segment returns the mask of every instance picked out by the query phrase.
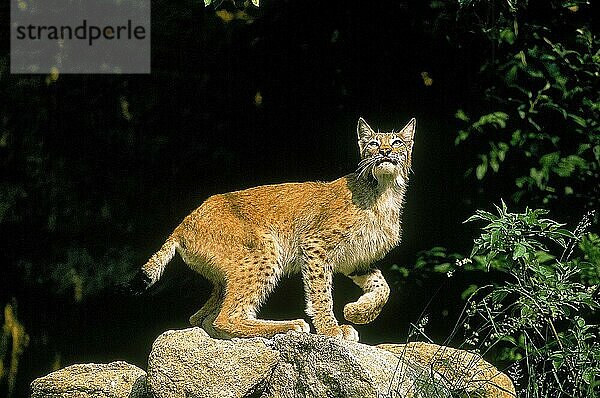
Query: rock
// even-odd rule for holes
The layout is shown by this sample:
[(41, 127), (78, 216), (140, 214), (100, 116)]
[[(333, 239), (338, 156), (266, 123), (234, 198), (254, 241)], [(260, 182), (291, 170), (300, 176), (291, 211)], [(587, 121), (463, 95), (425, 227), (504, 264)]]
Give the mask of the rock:
[(321, 397), (373, 397), (392, 396), (440, 398), (451, 397), (450, 390), (440, 375), (419, 364), (406, 361), (391, 352), (367, 345), (324, 336), (295, 332), (275, 336), (274, 340), (260, 339), (234, 339), (230, 341), (212, 339), (201, 328), (166, 332), (157, 339), (150, 355), (147, 380), (150, 392), (157, 398), (166, 398), (192, 396), (205, 397), (279, 397), (290, 398)]
[(484, 360), (479, 355), (466, 351), (438, 345), (420, 342), (404, 344), (382, 344), (377, 347), (394, 353), (408, 361), (430, 367), (444, 378), (447, 382), (455, 396), (494, 398), (515, 398), (516, 394), (514, 386), (509, 377)]
[(287, 397), (291, 398), (318, 397), (422, 397), (434, 398), (451, 397), (450, 391), (442, 378), (437, 374), (432, 374), (427, 367), (407, 361), (394, 354), (378, 348), (350, 341), (304, 333), (292, 332), (283, 335), (275, 336), (273, 347), (281, 353), (281, 361), (275, 369), (266, 388), (261, 397)]
[(335, 338), (298, 332), (292, 332), (269, 339), (260, 338), (223, 340), (213, 339), (200, 327), (181, 330), (164, 332), (154, 343), (150, 354), (147, 374), (134, 366), (119, 362), (103, 365), (92, 364), (71, 366), (32, 382), (33, 397), (76, 398), (94, 397), (135, 398), (152, 397), (158, 398), (211, 397), (240, 398), (314, 398), (320, 397), (402, 398), (449, 398), (453, 397), (512, 398), (516, 396), (511, 380), (477, 355), (469, 352), (427, 343), (385, 344), (376, 347)]
[(78, 364), (67, 367), (35, 380), (31, 384), (32, 398), (88, 398), (145, 398), (146, 394), (145, 372), (133, 365), (120, 361), (107, 364)]
[(149, 359), (147, 380), (149, 389), (155, 398), (196, 397), (219, 397), (228, 398), (253, 396), (264, 389), (268, 378), (279, 361), (279, 353), (268, 347), (265, 339), (247, 339), (221, 340), (212, 339), (199, 327), (182, 330), (165, 332), (154, 342)]

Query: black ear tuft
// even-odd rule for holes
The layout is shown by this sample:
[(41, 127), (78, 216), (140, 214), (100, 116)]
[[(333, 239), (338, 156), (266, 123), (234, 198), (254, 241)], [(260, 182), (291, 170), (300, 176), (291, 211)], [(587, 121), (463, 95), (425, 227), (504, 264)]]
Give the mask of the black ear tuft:
[(146, 291), (152, 284), (151, 278), (144, 272), (140, 269), (134, 277), (127, 283), (126, 288), (129, 294), (136, 295), (140, 295)]

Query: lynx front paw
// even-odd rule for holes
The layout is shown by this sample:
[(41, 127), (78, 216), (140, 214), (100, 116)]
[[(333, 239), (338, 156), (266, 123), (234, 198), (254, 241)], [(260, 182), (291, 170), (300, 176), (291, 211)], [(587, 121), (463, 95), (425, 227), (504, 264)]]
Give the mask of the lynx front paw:
[(336, 326), (323, 330), (319, 331), (319, 335), (320, 334), (333, 337), (341, 338), (345, 340), (354, 341), (359, 341), (359, 335), (357, 331), (353, 327), (349, 325), (340, 325)]
[(290, 322), (294, 325), (294, 326), (292, 330), (299, 332), (310, 333), (310, 327), (307, 322), (302, 319), (297, 319)]
[(382, 306), (372, 305), (368, 305), (371, 303), (358, 301), (356, 302), (349, 303), (344, 306), (344, 318), (350, 322), (357, 324), (364, 324), (372, 322), (379, 314), (381, 310)]

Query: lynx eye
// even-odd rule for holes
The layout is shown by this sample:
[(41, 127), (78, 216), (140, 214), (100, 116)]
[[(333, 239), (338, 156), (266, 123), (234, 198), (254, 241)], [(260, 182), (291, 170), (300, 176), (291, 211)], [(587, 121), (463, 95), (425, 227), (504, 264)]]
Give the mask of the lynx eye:
[(399, 139), (395, 139), (391, 141), (391, 146), (395, 147), (399, 147), (405, 144), (404, 143), (404, 142)]
[(373, 140), (368, 143), (368, 146), (374, 148), (374, 147), (378, 147), (380, 145), (378, 141)]

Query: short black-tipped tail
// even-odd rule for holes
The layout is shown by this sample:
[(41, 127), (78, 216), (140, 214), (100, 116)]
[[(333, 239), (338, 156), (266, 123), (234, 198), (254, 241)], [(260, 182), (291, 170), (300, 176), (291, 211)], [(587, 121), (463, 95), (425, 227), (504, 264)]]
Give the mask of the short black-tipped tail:
[(136, 295), (140, 295), (146, 291), (152, 284), (151, 279), (141, 268), (136, 274), (129, 282), (127, 286), (127, 290), (129, 294)]
[(133, 294), (137, 295), (142, 293), (155, 283), (161, 276), (167, 264), (175, 255), (177, 244), (176, 240), (171, 236), (165, 243), (158, 252), (153, 255), (141, 268), (130, 282), (129, 285), (129, 291)]

